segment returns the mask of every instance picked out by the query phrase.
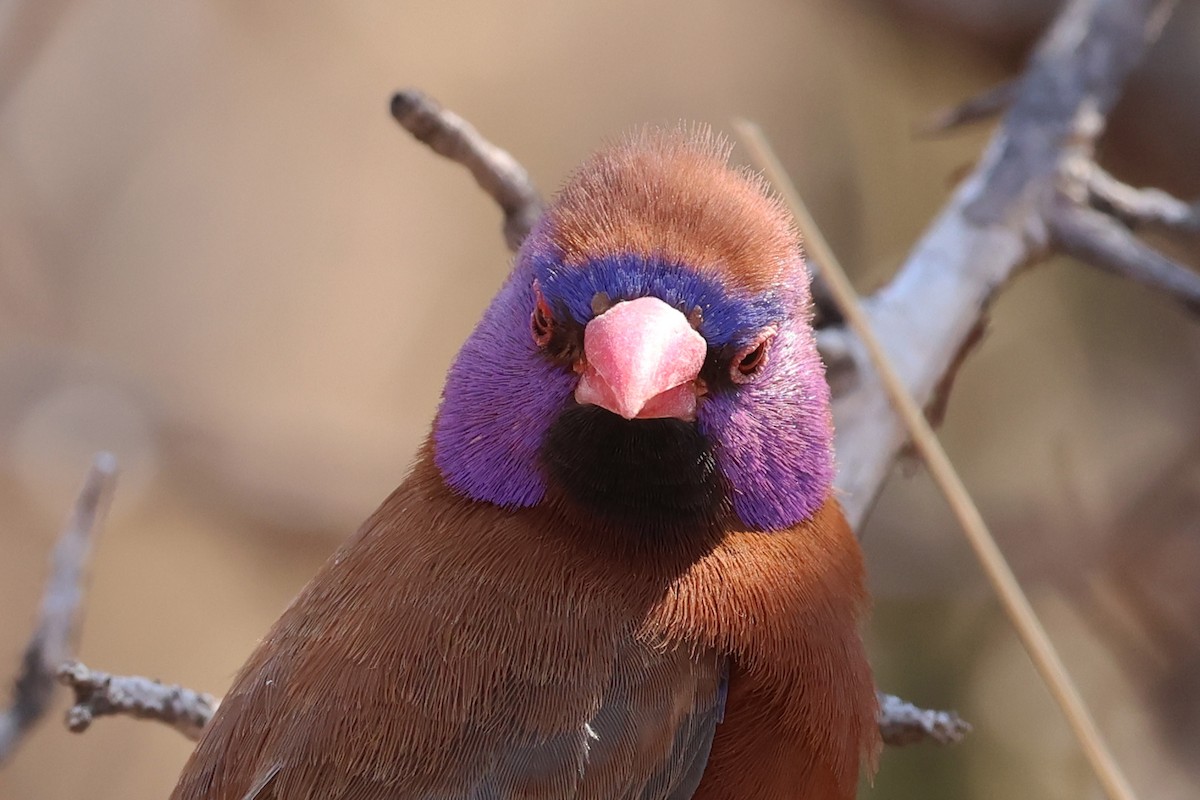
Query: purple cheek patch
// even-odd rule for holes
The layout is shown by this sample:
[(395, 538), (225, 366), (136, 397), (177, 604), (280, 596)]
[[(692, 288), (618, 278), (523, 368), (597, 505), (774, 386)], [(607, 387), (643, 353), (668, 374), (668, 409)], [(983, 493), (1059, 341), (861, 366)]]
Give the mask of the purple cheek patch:
[(435, 462), (449, 485), (471, 498), (507, 507), (523, 507), (537, 504), (546, 489), (538, 461), (542, 438), (557, 414), (570, 402), (576, 376), (545, 359), (532, 340), (529, 318), (533, 303), (531, 271), (517, 266), (458, 355), (449, 372), (434, 429)]
[(771, 359), (758, 379), (733, 391), (714, 394), (701, 406), (698, 423), (704, 436), (715, 443), (717, 463), (732, 490), (734, 510), (743, 523), (754, 530), (777, 530), (787, 528), (814, 514), (829, 496), (834, 471), (828, 385), (810, 333), (800, 322), (786, 323), (774, 342)]

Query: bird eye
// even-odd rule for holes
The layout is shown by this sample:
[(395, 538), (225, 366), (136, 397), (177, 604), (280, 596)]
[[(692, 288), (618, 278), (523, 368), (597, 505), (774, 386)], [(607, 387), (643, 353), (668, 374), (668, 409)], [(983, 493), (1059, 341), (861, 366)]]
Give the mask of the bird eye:
[(535, 280), (533, 287), (536, 299), (535, 307), (531, 315), (531, 330), (535, 343), (540, 347), (546, 347), (550, 342), (553, 334), (554, 324), (553, 314), (540, 289), (539, 283)]
[(763, 330), (755, 340), (738, 352), (733, 360), (730, 371), (730, 376), (734, 383), (746, 383), (753, 379), (767, 363), (770, 345), (775, 335), (774, 327)]
[(738, 372), (744, 376), (752, 374), (759, 369), (764, 362), (766, 357), (766, 351), (767, 343), (764, 341), (759, 343), (739, 360), (737, 366)]

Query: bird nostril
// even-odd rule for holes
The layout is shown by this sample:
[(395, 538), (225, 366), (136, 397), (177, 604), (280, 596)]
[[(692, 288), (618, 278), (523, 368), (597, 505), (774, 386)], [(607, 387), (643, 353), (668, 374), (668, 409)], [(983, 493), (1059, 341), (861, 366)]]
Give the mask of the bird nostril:
[(608, 294), (604, 292), (597, 292), (593, 297), (591, 303), (591, 309), (594, 316), (600, 316), (611, 308), (613, 304)]

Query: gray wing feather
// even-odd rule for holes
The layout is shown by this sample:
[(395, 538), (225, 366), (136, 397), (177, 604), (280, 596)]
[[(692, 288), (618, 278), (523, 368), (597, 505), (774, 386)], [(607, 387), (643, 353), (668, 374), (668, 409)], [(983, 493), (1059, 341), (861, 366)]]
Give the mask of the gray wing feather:
[(279, 764), (275, 764), (266, 771), (252, 786), (245, 794), (243, 800), (272, 800), (275, 796), (273, 791), (271, 791), (271, 786), (280, 772), (281, 767)]
[[(727, 669), (725, 660), (713, 651), (695, 652), (683, 647), (664, 651), (648, 647), (631, 637), (615, 654), (608, 687), (599, 695), (596, 713), (574, 729), (543, 737), (494, 742), (494, 750), (465, 800), (690, 800), (701, 780), (717, 726), (723, 716)], [(335, 793), (338, 800), (462, 800), (463, 795), (413, 798), (396, 796), (395, 790), (367, 776), (360, 776)], [(288, 769), (277, 763), (265, 769), (242, 800), (295, 800), (278, 794), (278, 780)], [(476, 731), (481, 739), (490, 738), (487, 730)], [(322, 800), (336, 800), (328, 793)]]
[(612, 679), (596, 714), (577, 730), (562, 733), (541, 741), (512, 742), (495, 760), (471, 800), (507, 800), (511, 798), (569, 798), (573, 800), (689, 800), (699, 783), (723, 709), (725, 665), (715, 652), (694, 653), (683, 648), (661, 652), (632, 641), (616, 655)]

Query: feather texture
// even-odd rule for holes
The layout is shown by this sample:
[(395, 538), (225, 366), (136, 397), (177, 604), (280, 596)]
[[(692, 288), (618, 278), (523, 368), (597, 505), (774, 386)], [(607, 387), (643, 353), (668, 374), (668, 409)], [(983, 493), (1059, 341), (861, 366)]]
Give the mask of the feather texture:
[[(873, 747), (874, 693), (866, 669), (844, 669), (846, 662), (864, 664), (854, 624), (862, 604), (858, 551), (833, 504), (812, 524), (781, 534), (733, 534), (696, 538), (692, 545), (622, 541), (599, 527), (586, 536), (565, 526), (561, 510), (510, 512), (456, 495), (445, 487), (426, 449), (414, 472), (298, 597), (243, 668), (184, 771), (172, 800), (240, 800), (273, 771), (266, 796), (290, 800), (404, 798), (685, 798), (703, 770), (699, 797), (850, 797), (861, 750)], [(761, 736), (808, 770), (801, 777), (832, 781), (838, 794), (735, 794), (729, 787), (763, 758), (754, 756)], [(723, 653), (735, 661), (725, 722), (717, 726)], [(716, 730), (709, 769), (700, 763)], [(726, 764), (723, 779), (712, 766)]]
[(617, 254), (649, 256), (734, 278), (742, 288), (758, 293), (775, 288), (797, 258), (798, 234), (789, 211), (771, 194), (759, 174), (727, 167), (731, 145), (704, 127), (692, 131), (649, 128), (595, 154), (579, 167), (547, 212), (540, 226), (552, 237), (564, 265), (576, 266)]

